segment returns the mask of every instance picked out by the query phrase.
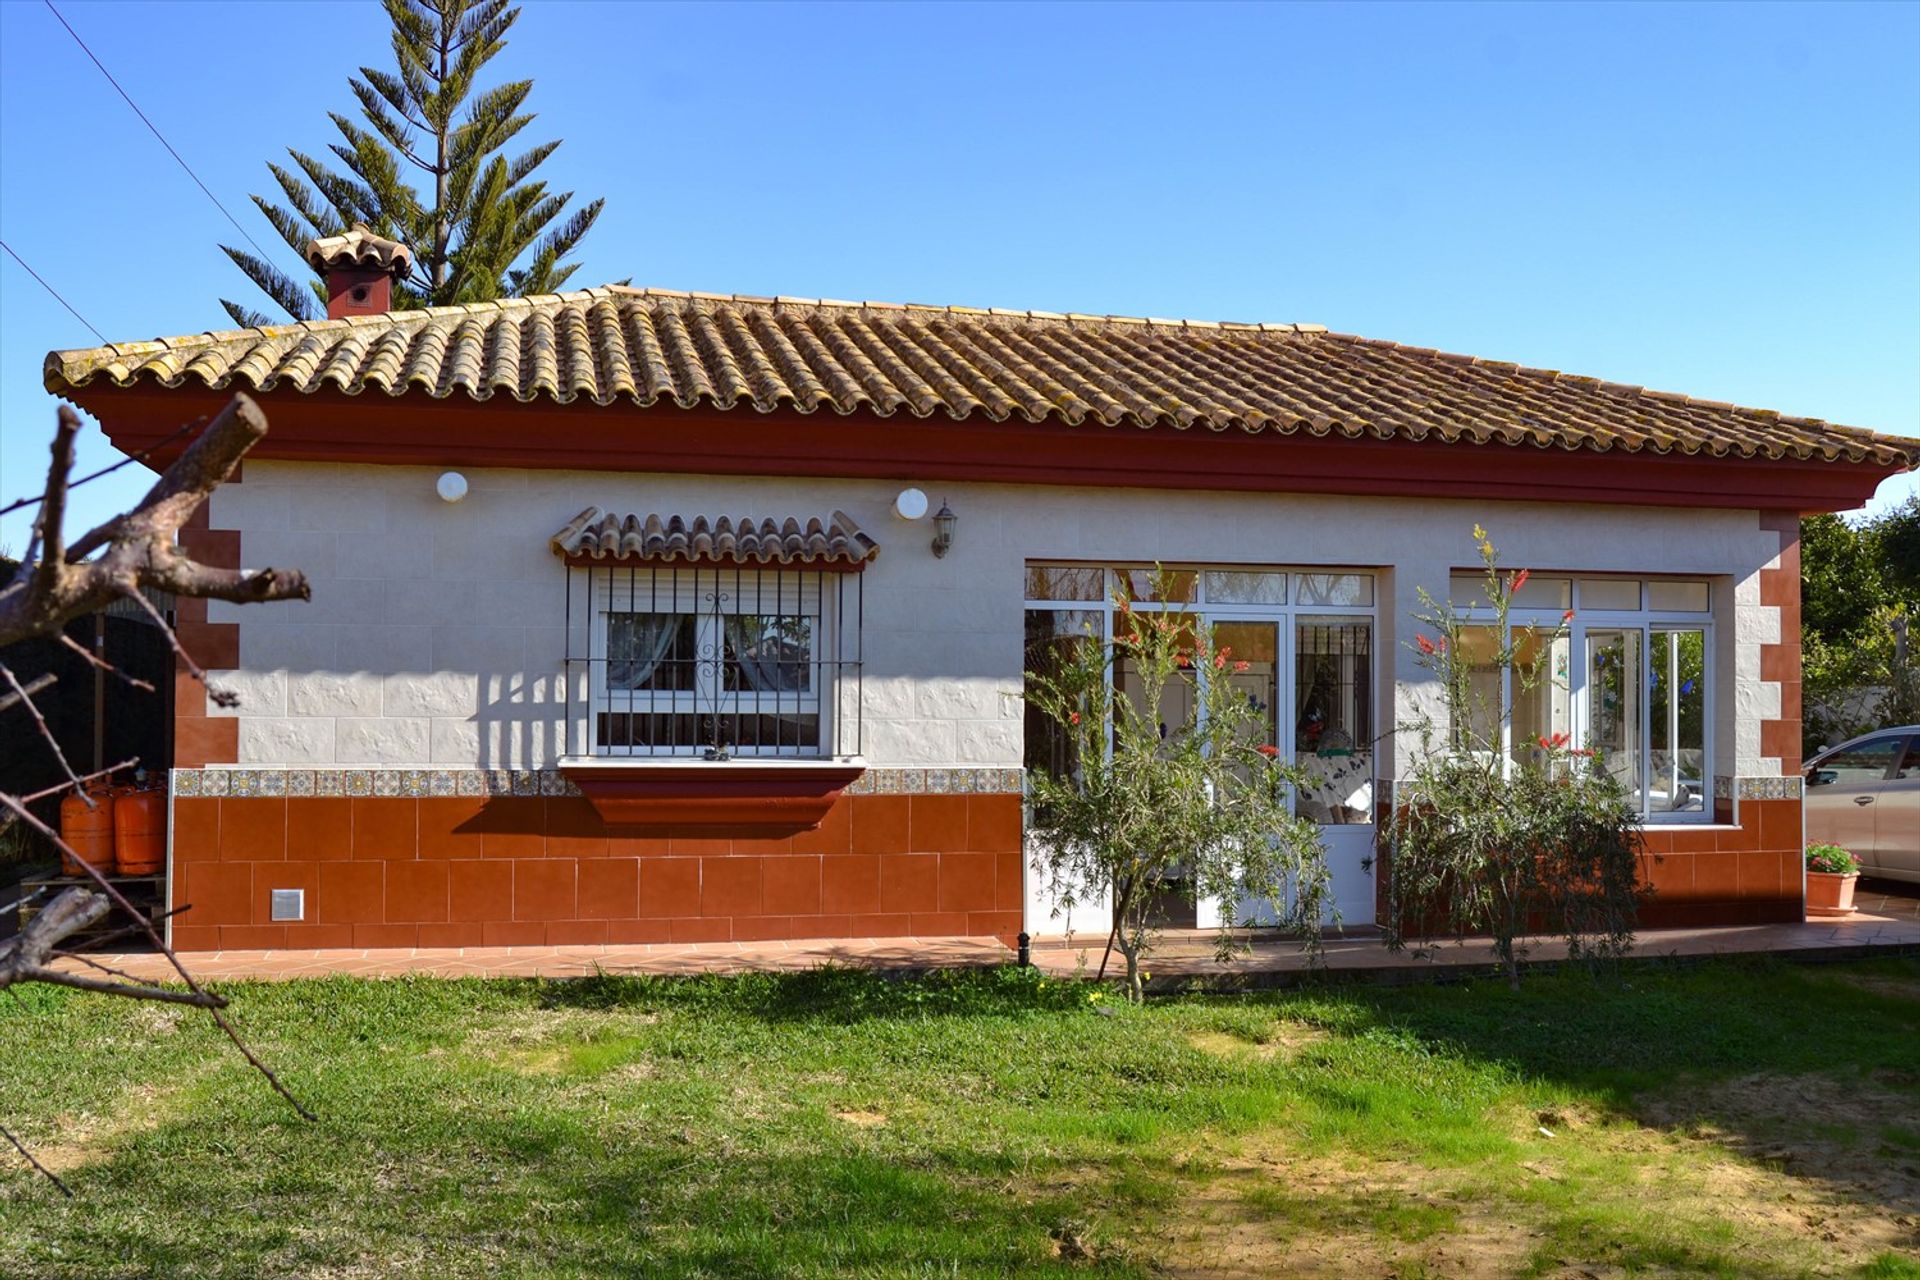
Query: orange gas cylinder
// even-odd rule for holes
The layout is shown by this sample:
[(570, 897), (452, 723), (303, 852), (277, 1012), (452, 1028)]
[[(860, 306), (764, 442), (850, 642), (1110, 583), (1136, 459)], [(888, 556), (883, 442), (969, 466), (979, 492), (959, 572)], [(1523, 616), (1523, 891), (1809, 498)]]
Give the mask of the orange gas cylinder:
[(157, 787), (124, 791), (113, 802), (116, 868), (120, 875), (156, 875), (164, 866), (166, 845), (165, 792)]
[[(86, 800), (77, 794), (68, 794), (61, 804), (61, 835), (64, 842), (80, 860), (104, 874), (114, 871), (114, 826), (115, 796), (104, 789), (93, 793), (94, 807), (89, 808)], [(84, 869), (63, 852), (62, 869), (64, 874), (75, 876), (84, 875)]]

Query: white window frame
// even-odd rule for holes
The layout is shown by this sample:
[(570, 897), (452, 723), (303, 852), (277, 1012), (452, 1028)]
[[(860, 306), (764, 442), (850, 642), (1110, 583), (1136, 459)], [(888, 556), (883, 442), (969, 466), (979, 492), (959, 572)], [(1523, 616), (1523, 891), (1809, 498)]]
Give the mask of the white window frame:
[[(1632, 575), (1554, 571), (1535, 578), (1570, 579), (1569, 666), (1568, 687), (1574, 745), (1585, 746), (1594, 725), (1587, 678), (1591, 663), (1588, 645), (1589, 631), (1636, 631), (1640, 634), (1643, 674), (1639, 682), (1638, 811), (1647, 825), (1685, 825), (1714, 823), (1715, 715), (1721, 677), (1716, 664), (1713, 604), (1721, 583), (1701, 575)], [(1650, 684), (1643, 676), (1652, 663), (1654, 633), (1689, 629), (1703, 633), (1702, 676), (1702, 806), (1697, 812), (1651, 811), (1652, 716)], [(1708, 582), (1708, 608), (1699, 612), (1648, 609), (1646, 584), (1661, 581)], [(1635, 610), (1582, 608), (1582, 580), (1641, 583), (1642, 608)], [(1509, 609), (1508, 628), (1535, 626), (1544, 634), (1560, 628), (1567, 606), (1514, 606)], [(1513, 768), (1512, 672), (1502, 671), (1501, 757), (1505, 771)], [(1492, 627), (1497, 622), (1491, 606), (1473, 607), (1454, 601), (1455, 610), (1463, 625)], [(1482, 581), (1482, 575), (1461, 569), (1454, 576)]]
[[(1196, 617), (1202, 625), (1241, 622), (1273, 623), (1276, 628), (1276, 744), (1286, 762), (1297, 763), (1297, 698), (1298, 627), (1306, 619), (1362, 619), (1370, 625), (1367, 669), (1364, 674), (1372, 717), (1372, 740), (1364, 744), (1370, 755), (1369, 797), (1377, 806), (1382, 745), (1386, 738), (1378, 719), (1390, 711), (1391, 702), (1380, 697), (1381, 575), (1378, 569), (1354, 566), (1193, 563), (1165, 563), (1158, 567), (1168, 572), (1191, 573), (1196, 577), (1193, 601), (1129, 600), (1131, 613), (1185, 613)], [(1035, 557), (1024, 562), (1022, 572), (1038, 567), (1103, 571), (1100, 599), (1086, 600), (1026, 597), (1022, 610), (1092, 613), (1100, 618), (1100, 640), (1110, 658), (1113, 653), (1114, 592), (1121, 586), (1120, 574), (1154, 571), (1153, 564), (1124, 561), (1091, 562)], [(1287, 586), (1285, 603), (1209, 601), (1206, 576), (1210, 571), (1285, 574)], [(1352, 574), (1368, 581), (1370, 602), (1363, 605), (1318, 604), (1301, 601), (1301, 578)], [(1327, 823), (1330, 830), (1357, 830), (1374, 824), (1371, 810), (1363, 823)], [(1295, 808), (1293, 795), (1288, 795), (1289, 810)], [(1114, 679), (1110, 661), (1109, 684)]]
[[(779, 573), (769, 601), (765, 581), (777, 578), (774, 569), (705, 565), (680, 569), (686, 580), (673, 587), (671, 566), (636, 569), (630, 580), (603, 579), (592, 591), (590, 652), (600, 656), (588, 664), (585, 743), (591, 756), (617, 758), (708, 758), (713, 744), (621, 745), (600, 742), (599, 717), (603, 714), (651, 714), (694, 717), (748, 714), (740, 700), (756, 696), (749, 691), (724, 689), (724, 619), (731, 616), (804, 617), (810, 622), (806, 663), (810, 688), (802, 692), (776, 692), (758, 695), (764, 701), (750, 713), (815, 717), (816, 729), (812, 743), (761, 745), (729, 744), (727, 754), (739, 758), (829, 759), (834, 739), (832, 717), (839, 695), (835, 664), (821, 660), (823, 653), (837, 652), (828, 635), (836, 620), (825, 591), (827, 573), (788, 569)], [(695, 688), (688, 690), (618, 690), (608, 687), (611, 617), (624, 614), (692, 616), (694, 620)], [(642, 581), (651, 574), (669, 581), (664, 589)]]

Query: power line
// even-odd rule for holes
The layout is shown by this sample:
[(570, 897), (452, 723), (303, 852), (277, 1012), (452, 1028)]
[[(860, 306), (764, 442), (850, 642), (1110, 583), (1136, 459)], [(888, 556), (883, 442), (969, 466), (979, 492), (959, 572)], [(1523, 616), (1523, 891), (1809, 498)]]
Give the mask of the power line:
[[(103, 477), (131, 464), (144, 461), (153, 454), (188, 432), (208, 422), (207, 414), (201, 416), (183, 425), (170, 434), (147, 449), (134, 454), (77, 480), (70, 481), (66, 486), (68, 493), (89, 482)], [(44, 502), (44, 494), (21, 499), (0, 508), (0, 516)]]
[(206, 196), (265, 261), (270, 256), (234, 217), (193, 170), (64, 18), (50, 0), (43, 0), (48, 9), (135, 113)]
[(108, 343), (103, 334), (80, 314), (75, 307), (71, 304), (12, 249), (4, 240), (0, 240), (0, 248), (26, 271), (71, 314), (96, 336), (103, 345)]

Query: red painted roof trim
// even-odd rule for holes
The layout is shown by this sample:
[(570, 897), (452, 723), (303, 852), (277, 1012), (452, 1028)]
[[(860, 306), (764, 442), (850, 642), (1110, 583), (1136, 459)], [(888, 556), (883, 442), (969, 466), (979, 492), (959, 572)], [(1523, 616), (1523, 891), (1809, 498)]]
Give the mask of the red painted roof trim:
[[(1312, 493), (1756, 509), (1807, 512), (1848, 510), (1862, 505), (1897, 467), (1875, 464), (1470, 444), (1158, 430), (1086, 425), (1003, 423), (652, 407), (410, 401), (389, 403), (332, 392), (259, 394), (271, 431), (249, 456), (257, 459), (448, 466), (964, 481), (1221, 491)], [(76, 388), (69, 398), (100, 419), (113, 444), (129, 453), (150, 449), (198, 414), (216, 412), (230, 396), (213, 390), (100, 387)], [(162, 465), (180, 450), (179, 442), (154, 453)]]

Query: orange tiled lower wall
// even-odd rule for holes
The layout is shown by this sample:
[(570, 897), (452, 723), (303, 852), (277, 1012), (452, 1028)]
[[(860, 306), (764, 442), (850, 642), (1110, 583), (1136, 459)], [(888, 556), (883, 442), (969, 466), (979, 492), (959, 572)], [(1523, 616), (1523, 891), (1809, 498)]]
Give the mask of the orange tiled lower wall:
[[(180, 950), (570, 944), (969, 934), (1012, 938), (1021, 928), (1022, 869), (1019, 795), (844, 795), (818, 830), (776, 840), (643, 838), (609, 831), (580, 797), (412, 798), (408, 797), (174, 798), (173, 904), (192, 904), (174, 925), (174, 943)], [(281, 925), (269, 921), (270, 891), (276, 888), (306, 889), (306, 921)]]
[(1801, 833), (1801, 802), (1796, 799), (1743, 799), (1738, 806), (1739, 826), (1730, 826), (1733, 814), (1726, 800), (1719, 801), (1718, 827), (1651, 827), (1646, 830), (1647, 874), (1656, 892), (1641, 912), (1641, 925), (1652, 928), (1795, 922), (1803, 920)]
[[(1716, 826), (1652, 826), (1645, 828), (1643, 875), (1655, 890), (1640, 912), (1639, 923), (1644, 928), (1702, 927), (1803, 921), (1801, 833), (1801, 802), (1797, 799), (1744, 799), (1739, 803), (1737, 827), (1731, 801), (1717, 800)], [(1384, 865), (1376, 880), (1377, 910), (1383, 919), (1388, 909)], [(1383, 801), (1380, 816), (1383, 826), (1389, 815)], [(1379, 857), (1383, 865), (1387, 855), (1383, 847)]]

